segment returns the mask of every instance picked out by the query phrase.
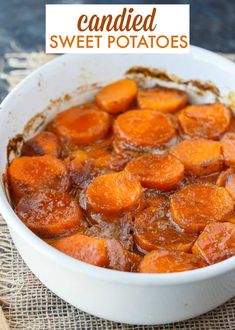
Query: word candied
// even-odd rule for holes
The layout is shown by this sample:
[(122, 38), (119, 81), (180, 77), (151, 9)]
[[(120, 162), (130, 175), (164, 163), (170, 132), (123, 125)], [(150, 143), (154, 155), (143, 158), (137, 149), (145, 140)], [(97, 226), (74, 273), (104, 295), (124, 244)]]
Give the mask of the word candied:
[(100, 31), (109, 31), (107, 32), (114, 31), (141, 31), (139, 30), (146, 31), (154, 31), (157, 25), (154, 23), (156, 19), (156, 8), (153, 8), (151, 14), (144, 16), (139, 14), (139, 15), (134, 14), (134, 8), (123, 8), (122, 13), (116, 16), (111, 14), (107, 15), (104, 15), (100, 17), (97, 15), (92, 15), (90, 18), (86, 15), (81, 15), (78, 20), (77, 25), (78, 30), (81, 32), (87, 31), (86, 30), (99, 32)]

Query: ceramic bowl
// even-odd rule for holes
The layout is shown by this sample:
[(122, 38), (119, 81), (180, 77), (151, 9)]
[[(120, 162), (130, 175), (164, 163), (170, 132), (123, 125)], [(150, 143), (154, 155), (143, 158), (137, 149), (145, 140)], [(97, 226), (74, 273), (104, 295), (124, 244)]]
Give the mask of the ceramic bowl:
[[(220, 263), (197, 270), (168, 274), (147, 274), (123, 272), (96, 267), (74, 259), (59, 252), (45, 243), (31, 232), (20, 220), (14, 212), (8, 200), (6, 190), (2, 179), (0, 187), (0, 211), (7, 223), (13, 240), (20, 254), (33, 273), (53, 292), (69, 303), (84, 311), (99, 317), (114, 321), (135, 324), (160, 324), (184, 320), (191, 318), (211, 310), (220, 305), (235, 295), (235, 256)], [(34, 72), (18, 85), (6, 98), (1, 105), (0, 116), (0, 144), (1, 148), (0, 167), (1, 179), (7, 165), (7, 148), (9, 139), (23, 132), (28, 137), (52, 118), (57, 112), (69, 107), (70, 105), (89, 100), (96, 90), (98, 85), (122, 78), (127, 69), (135, 65), (160, 68), (180, 77), (186, 81), (195, 79), (212, 81), (220, 90), (222, 95), (226, 95), (230, 91), (235, 90), (235, 64), (213, 53), (192, 46), (189, 54), (179, 55), (71, 55), (60, 56)], [(34, 120), (25, 128), (26, 123), (35, 115)]]

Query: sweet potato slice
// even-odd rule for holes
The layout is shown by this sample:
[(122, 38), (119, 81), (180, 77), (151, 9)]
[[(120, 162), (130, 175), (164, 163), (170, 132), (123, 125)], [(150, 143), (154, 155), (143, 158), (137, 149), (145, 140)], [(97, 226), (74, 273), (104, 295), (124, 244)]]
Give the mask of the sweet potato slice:
[(175, 136), (176, 132), (174, 125), (169, 116), (163, 113), (157, 111), (147, 110), (132, 110), (118, 116), (114, 124), (114, 132), (120, 140), (137, 148), (145, 148), (147, 147), (152, 148), (157, 147), (168, 142)]
[(149, 207), (141, 212), (135, 217), (134, 232), (134, 236), (138, 247), (145, 251), (151, 251), (156, 249), (160, 247), (164, 247), (169, 249), (182, 251), (189, 252), (193, 244), (197, 237), (195, 234), (184, 233), (176, 229), (174, 225), (170, 223), (169, 219), (161, 219), (161, 214), (157, 207)]
[(218, 103), (211, 104), (203, 104), (191, 105), (182, 110), (181, 111), (178, 116), (179, 121), (185, 135), (201, 137), (202, 138), (215, 139), (219, 138), (226, 130), (229, 126), (231, 117), (231, 113), (229, 109), (225, 105)]
[(70, 234), (76, 231), (82, 223), (82, 217), (79, 205), (77, 203), (74, 198), (67, 193), (49, 190), (47, 191), (39, 191), (23, 197), (21, 199), (17, 205), (15, 210), (20, 219), (36, 234), (44, 238), (51, 238)]
[(199, 256), (204, 259), (207, 263), (212, 264), (226, 259), (230, 257), (235, 256), (235, 224), (227, 222), (222, 223), (218, 222), (214, 222), (208, 224), (198, 238), (193, 246), (192, 251), (194, 254)]
[(180, 272), (192, 270), (203, 267), (207, 265), (201, 258), (191, 254), (180, 251), (175, 251), (164, 249), (158, 249), (151, 252), (144, 256), (143, 260), (141, 262), (139, 267), (139, 271), (145, 273), (165, 273)]
[(186, 172), (192, 174), (199, 176), (202, 176), (214, 173), (219, 171), (222, 169), (223, 165), (222, 144), (219, 142), (202, 139), (192, 139), (183, 141), (171, 147), (170, 152), (173, 155), (177, 158), (184, 164)]
[(49, 155), (43, 155), (45, 156), (25, 157), (15, 158), (12, 162), (8, 168), (7, 172), (10, 189), (13, 198), (16, 203), (23, 195), (39, 190), (46, 189), (50, 189), (62, 191), (66, 191), (69, 186), (69, 179), (66, 167), (63, 161), (53, 156)]
[(171, 214), (174, 222), (182, 228), (185, 232), (192, 233), (196, 233), (202, 231), (209, 222), (217, 221), (220, 222), (226, 221), (232, 215), (234, 207), (234, 202), (227, 191), (223, 188), (212, 185), (193, 184), (186, 186), (172, 195), (170, 199), (170, 204)]
[(75, 106), (71, 108), (58, 114), (54, 120), (53, 124), (55, 132), (59, 136), (64, 140), (78, 145), (87, 145), (97, 140), (104, 138), (108, 132), (111, 124), (111, 118), (106, 112), (92, 108), (85, 108), (81, 106)]
[(135, 99), (137, 94), (137, 86), (134, 80), (128, 79), (123, 79), (125, 80), (120, 80), (104, 87), (96, 94), (96, 102), (99, 107), (105, 111), (112, 113), (116, 113), (123, 112), (129, 109), (132, 103)]
[(60, 239), (52, 243), (52, 246), (64, 253), (74, 258), (88, 263), (94, 265), (102, 267), (107, 267), (109, 262), (107, 250), (106, 245), (104, 240), (86, 236), (79, 233), (74, 234), (74, 235)]
[(228, 166), (235, 167), (235, 133), (225, 133), (221, 140), (222, 144), (222, 148), (224, 159), (225, 165)]
[(99, 176), (94, 179), (88, 187), (85, 194), (87, 199), (88, 207), (95, 212), (99, 213), (100, 212), (106, 214), (116, 214), (129, 209), (137, 205), (140, 199), (142, 193), (142, 189), (140, 183), (130, 174), (124, 171), (120, 172), (112, 173)]
[(39, 155), (40, 156), (48, 154), (57, 157), (59, 157), (61, 148), (60, 142), (57, 136), (51, 132), (44, 131), (35, 136), (24, 143), (23, 146), (22, 151), (22, 155), (27, 156), (35, 156)]
[(235, 200), (235, 168), (230, 168), (225, 171), (221, 172), (217, 180), (217, 185), (221, 187), (225, 187), (225, 188), (234, 200)]
[(127, 165), (124, 169), (131, 173), (139, 180), (143, 187), (151, 188), (155, 188), (163, 191), (167, 191), (175, 188), (182, 180), (184, 176), (184, 167), (182, 163), (178, 159), (171, 155), (158, 155), (146, 154), (142, 156), (132, 160)]
[(153, 88), (139, 90), (137, 96), (137, 102), (139, 107), (143, 109), (149, 109), (156, 110), (164, 112), (169, 112), (171, 113), (179, 110), (183, 108), (187, 105), (188, 101), (188, 97), (186, 92), (178, 89), (158, 86)]

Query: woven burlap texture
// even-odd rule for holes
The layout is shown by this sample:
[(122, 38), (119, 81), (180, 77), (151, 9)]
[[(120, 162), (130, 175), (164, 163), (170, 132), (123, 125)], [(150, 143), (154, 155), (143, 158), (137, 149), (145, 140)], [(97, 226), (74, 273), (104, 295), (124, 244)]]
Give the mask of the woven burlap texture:
[[(83, 312), (68, 304), (54, 294), (48, 289), (33, 275), (24, 262), (17, 251), (12, 241), (7, 226), (0, 215), (0, 304), (2, 308), (10, 329), (25, 330), (56, 330), (69, 329), (73, 330), (82, 329), (121, 329), (125, 330), (152, 329), (178, 329), (209, 330), (235, 329), (235, 298), (215, 310), (204, 315), (187, 321), (168, 325), (156, 326), (134, 326), (123, 324), (118, 324), (97, 318)], [(22, 54), (14, 53), (5, 55), (6, 67), (11, 69), (8, 73), (4, 72), (4, 68), (0, 74), (0, 79), (4, 79), (10, 89), (21, 79), (33, 69), (51, 58), (41, 53)], [(0, 330), (4, 328), (0, 325)]]

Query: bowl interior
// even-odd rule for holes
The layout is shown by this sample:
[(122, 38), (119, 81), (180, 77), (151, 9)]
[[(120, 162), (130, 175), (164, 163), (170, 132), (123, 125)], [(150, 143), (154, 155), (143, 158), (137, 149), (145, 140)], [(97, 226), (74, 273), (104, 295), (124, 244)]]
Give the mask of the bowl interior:
[[(171, 84), (179, 83), (175, 76), (180, 77), (180, 88), (187, 89), (197, 103), (203, 98), (206, 102), (214, 99), (219, 96), (210, 90), (202, 92), (203, 88), (196, 88), (192, 80), (212, 81), (221, 91), (220, 99), (228, 101), (227, 95), (235, 90), (235, 64), (213, 53), (192, 46), (190, 54), (176, 55), (80, 55), (69, 55), (61, 56), (36, 71), (27, 78), (12, 91), (0, 106), (0, 139), (1, 143), (0, 174), (2, 178), (6, 168), (9, 154), (8, 141), (16, 136), (20, 138), (13, 141), (20, 144), (22, 137), (29, 137), (43, 127), (57, 113), (75, 104), (90, 101), (99, 87), (108, 82), (120, 79), (124, 76), (127, 70), (134, 66), (152, 67), (171, 74)], [(7, 200), (4, 185), (4, 180), (1, 180), (0, 193), (0, 209), (9, 225), (13, 230), (17, 227), (21, 235), (25, 235), (30, 239), (35, 239), (34, 237), (13, 213)], [(155, 79), (137, 75), (140, 84), (154, 84), (159, 81), (159, 77)], [(169, 81), (160, 79), (161, 84), (169, 84)], [(11, 213), (11, 221), (8, 221), (8, 213)], [(223, 264), (231, 262), (227, 259)], [(32, 117), (35, 118), (29, 122)], [(133, 274), (124, 274), (128, 276)]]

